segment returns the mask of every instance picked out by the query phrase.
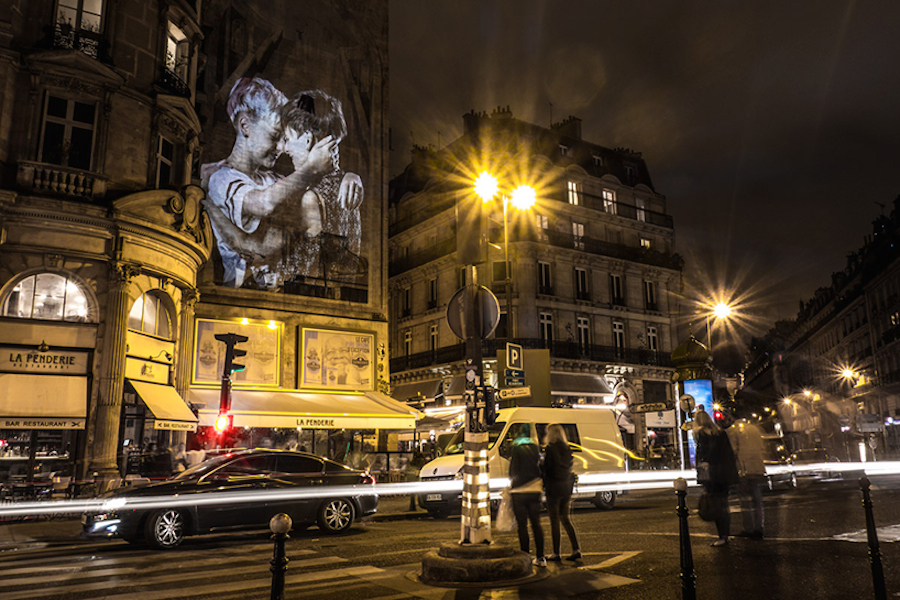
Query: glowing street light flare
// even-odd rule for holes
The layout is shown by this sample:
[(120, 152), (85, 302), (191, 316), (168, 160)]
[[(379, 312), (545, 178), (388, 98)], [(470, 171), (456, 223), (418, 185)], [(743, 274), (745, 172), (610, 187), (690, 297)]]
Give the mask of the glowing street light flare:
[(516, 188), (513, 192), (510, 200), (512, 205), (519, 210), (528, 210), (536, 204), (536, 192), (531, 186), (523, 185)]
[(732, 313), (732, 308), (727, 304), (723, 302), (719, 302), (714, 306), (713, 311), (714, 316), (719, 319), (724, 319), (729, 317)]
[(497, 194), (499, 190), (499, 184), (497, 179), (491, 174), (486, 172), (482, 172), (475, 181), (474, 190), (477, 195), (482, 198), (483, 202), (490, 202)]

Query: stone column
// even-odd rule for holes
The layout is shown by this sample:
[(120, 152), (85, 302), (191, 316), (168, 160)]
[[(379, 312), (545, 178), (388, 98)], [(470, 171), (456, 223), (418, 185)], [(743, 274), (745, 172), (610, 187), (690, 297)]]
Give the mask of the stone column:
[[(194, 325), (195, 315), (194, 308), (199, 298), (199, 292), (193, 288), (183, 289), (181, 295), (181, 309), (180, 313), (177, 358), (175, 369), (175, 387), (178, 393), (185, 401), (189, 401), (189, 393), (193, 364)], [(186, 443), (187, 433), (182, 431), (174, 432), (173, 444)]]
[(109, 290), (106, 315), (101, 372), (99, 386), (99, 396), (93, 418), (94, 441), (90, 452), (89, 475), (94, 472), (98, 473), (99, 478), (106, 480), (120, 477), (117, 462), (124, 382), (126, 345), (127, 318), (130, 302), (128, 291), (131, 280), (141, 272), (137, 266), (121, 263), (110, 263)]

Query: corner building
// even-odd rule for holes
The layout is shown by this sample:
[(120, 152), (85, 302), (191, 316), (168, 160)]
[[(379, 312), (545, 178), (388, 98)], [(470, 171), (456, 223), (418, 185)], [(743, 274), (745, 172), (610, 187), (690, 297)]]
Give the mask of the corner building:
[[(0, 482), (51, 476), (115, 479), (146, 471), (150, 447), (278, 444), (306, 439), (307, 449), (323, 452), (387, 438), (375, 432), (412, 428), (416, 414), (387, 398), (387, 310), (384, 243), (387, 39), (387, 3), (310, 2), (302, 6), (192, 0), (12, 0), (0, 6), (0, 394)], [(266, 287), (251, 279), (223, 286), (221, 258), (201, 168), (227, 158), (237, 135), (227, 112), (229, 93), (240, 78), (264, 78), (290, 99), (302, 91), (323, 90), (340, 102), (346, 126), (334, 170), (355, 175), (363, 192), (354, 209), (356, 239), (348, 241), (347, 229), (323, 227), (314, 269), (292, 270)], [(223, 347), (209, 343), (219, 331), (247, 334), (247, 370), (234, 377), (234, 436), (211, 440), (207, 427), (217, 411)], [(269, 168), (273, 179), (289, 176), (293, 165), (283, 156)], [(300, 358), (313, 347), (333, 362), (318, 363)], [(298, 226), (287, 220), (274, 227), (285, 240)], [(255, 257), (247, 259), (248, 272), (264, 270)]]
[[(639, 153), (600, 146), (581, 139), (581, 120), (572, 116), (548, 129), (516, 119), (508, 108), (464, 115), (464, 135), (441, 150), (414, 147), (411, 163), (390, 184), (391, 371), (394, 396), (426, 409), (438, 431), (462, 411), (464, 344), (449, 328), (446, 317), (451, 296), (465, 284), (462, 251), (480, 241), (487, 245), (487, 260), (477, 266), (477, 282), (491, 289), (499, 300), (499, 325), (482, 344), (490, 384), (506, 388), (505, 342), (520, 344), (526, 350), (526, 381), (533, 395), (516, 399), (517, 405), (550, 405), (615, 409), (629, 445), (635, 450), (675, 443), (675, 416), (672, 410), (644, 414), (633, 407), (646, 403), (673, 404), (671, 351), (675, 344), (672, 297), (680, 289), (682, 261), (674, 252), (674, 221), (666, 212), (666, 198), (655, 191), (645, 162)], [(485, 206), (482, 229), (468, 227), (467, 220), (480, 200), (473, 191), (474, 181), (483, 170), (494, 174), (507, 198), (519, 184), (535, 188), (538, 203), (528, 211), (519, 211), (508, 202), (505, 222), (502, 199)]]

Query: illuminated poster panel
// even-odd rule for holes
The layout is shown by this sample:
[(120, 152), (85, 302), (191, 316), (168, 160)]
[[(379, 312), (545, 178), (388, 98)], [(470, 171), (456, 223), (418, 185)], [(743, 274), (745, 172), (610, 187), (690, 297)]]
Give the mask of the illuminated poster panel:
[(279, 384), (279, 356), (281, 340), (282, 325), (275, 323), (273, 328), (270, 324), (254, 323), (243, 324), (239, 322), (204, 319), (197, 319), (195, 339), (195, 358), (192, 384), (220, 384), (224, 366), (226, 345), (215, 338), (216, 334), (234, 333), (248, 337), (248, 341), (237, 345), (236, 348), (246, 350), (246, 356), (238, 357), (235, 362), (247, 366), (245, 370), (234, 373), (232, 377), (233, 385), (275, 386)]
[(315, 329), (302, 329), (301, 387), (308, 388), (361, 391), (373, 389), (374, 373), (372, 355), (374, 335)]
[[(688, 380), (684, 382), (684, 393), (694, 397), (697, 411), (701, 405), (708, 413), (712, 410), (713, 400), (712, 382), (709, 380)], [(691, 465), (696, 465), (696, 443), (692, 434), (688, 434), (688, 445)]]
[(210, 53), (204, 70), (205, 104), (200, 108), (207, 120), (199, 176), (208, 198), (204, 202), (216, 240), (212, 280), (220, 286), (367, 303), (372, 243), (380, 242), (382, 223), (379, 196), (383, 178), (384, 102), (382, 95), (386, 70), (386, 3), (377, 2), (339, 9), (331, 2), (256, 3), (250, 11), (243, 2), (226, 1), (203, 7), (207, 46), (227, 51)]

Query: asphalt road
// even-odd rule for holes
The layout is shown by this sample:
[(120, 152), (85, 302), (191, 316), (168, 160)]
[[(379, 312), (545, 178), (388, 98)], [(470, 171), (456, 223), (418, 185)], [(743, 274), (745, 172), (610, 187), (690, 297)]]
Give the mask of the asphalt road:
[[(620, 498), (614, 511), (604, 511), (585, 505), (575, 509), (573, 517), (585, 555), (583, 563), (551, 565), (545, 579), (516, 587), (447, 589), (428, 586), (414, 580), (425, 551), (459, 538), (459, 519), (432, 520), (419, 511), (408, 513), (408, 498), (383, 498), (381, 515), (355, 526), (348, 535), (325, 537), (316, 529), (292, 532), (288, 547), (287, 597), (336, 600), (421, 598), (448, 599), (505, 598), (600, 598), (614, 600), (682, 598), (676, 495), (668, 491), (634, 493)], [(224, 533), (189, 539), (178, 549), (160, 553), (115, 540), (87, 541), (75, 538), (79, 525), (72, 520), (0, 525), (0, 600), (109, 598), (133, 600), (269, 598), (271, 543), (266, 532)], [(860, 490), (854, 483), (824, 483), (766, 495), (766, 539), (759, 541), (736, 538), (725, 548), (713, 548), (714, 527), (692, 514), (689, 520), (698, 599), (841, 599), (874, 597)], [(900, 597), (900, 511), (900, 478), (873, 478), (873, 495), (888, 597)], [(518, 546), (515, 532), (494, 534), (497, 542)], [(737, 500), (732, 502), (734, 532), (741, 528)], [(687, 504), (696, 509), (697, 492), (691, 489)], [(545, 530), (549, 539), (549, 526), (545, 515)], [(570, 550), (564, 536), (563, 552)]]

